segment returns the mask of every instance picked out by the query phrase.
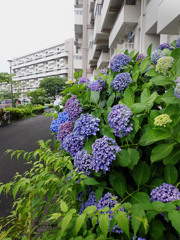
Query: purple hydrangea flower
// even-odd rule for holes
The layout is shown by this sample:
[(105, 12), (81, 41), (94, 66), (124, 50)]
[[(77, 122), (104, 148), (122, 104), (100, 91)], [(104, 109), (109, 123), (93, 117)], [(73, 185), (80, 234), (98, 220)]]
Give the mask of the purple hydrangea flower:
[(95, 192), (92, 191), (92, 193), (91, 191), (86, 202), (82, 203), (81, 206), (79, 213), (79, 214), (83, 214), (82, 213), (86, 207), (91, 206), (92, 205), (97, 206), (97, 204), (95, 196)]
[(180, 48), (180, 38), (178, 38), (175, 45), (176, 48)]
[(163, 50), (166, 49), (173, 50), (173, 47), (168, 44), (170, 43), (163, 43), (162, 45), (161, 43), (157, 49)]
[(180, 77), (179, 77), (174, 81), (176, 82), (176, 86), (174, 90), (174, 95), (178, 98), (180, 99)]
[(50, 128), (51, 131), (55, 133), (57, 133), (58, 132), (58, 128), (60, 124), (60, 121), (58, 119), (54, 119), (51, 123)]
[(79, 169), (76, 171), (79, 172), (84, 172), (86, 176), (87, 175), (90, 175), (91, 171), (90, 173), (92, 161), (92, 155), (88, 154), (86, 150), (81, 150), (83, 151), (78, 151), (75, 156), (74, 159), (74, 167)]
[(131, 239), (136, 240), (147, 240), (145, 238), (137, 237), (132, 236), (134, 237)]
[(65, 111), (61, 112), (60, 112), (58, 116), (58, 121), (59, 119), (60, 124), (65, 122), (69, 120), (68, 117), (68, 113)]
[(82, 112), (82, 108), (79, 105), (79, 100), (75, 98), (78, 96), (73, 95), (75, 96), (73, 96), (69, 99), (66, 102), (65, 106), (65, 110), (68, 114), (68, 117), (70, 121), (74, 121), (78, 118), (80, 113)]
[(99, 79), (94, 82), (89, 84), (89, 85), (86, 87), (91, 88), (91, 91), (101, 91), (104, 87), (104, 81), (103, 80), (99, 78)]
[(91, 81), (89, 79), (82, 77), (79, 79), (78, 85), (79, 84), (89, 83)]
[(179, 189), (172, 185), (171, 184), (163, 183), (161, 186), (157, 187), (151, 191), (150, 195), (151, 197), (151, 202), (158, 201), (165, 202), (163, 203), (170, 202), (176, 200), (180, 200), (180, 193)]
[(107, 75), (107, 69), (101, 69), (100, 72), (101, 73), (104, 75)]
[(110, 166), (112, 163), (116, 158), (116, 153), (117, 153), (121, 150), (120, 148), (112, 138), (108, 138), (107, 136), (103, 136), (103, 138), (97, 139), (92, 145), (92, 152), (93, 156), (92, 161), (92, 169), (96, 171), (94, 172), (103, 171), (104, 174), (108, 171), (110, 170)]
[(146, 57), (142, 54), (139, 54), (136, 59), (135, 62), (135, 63), (139, 61), (140, 60), (142, 60), (138, 63), (140, 64)]
[(72, 132), (73, 128), (73, 123), (71, 121), (67, 121), (61, 124), (60, 125), (58, 129), (57, 139), (61, 142), (62, 142), (65, 137)]
[(78, 151), (82, 150), (83, 146), (84, 148), (84, 144), (83, 142), (82, 137), (79, 136), (74, 133), (71, 133), (65, 137), (61, 145), (62, 148), (64, 149), (74, 157)]
[(87, 139), (89, 135), (96, 135), (96, 132), (99, 131), (99, 125), (100, 119), (93, 117), (91, 114), (87, 113), (85, 114), (81, 114), (79, 119), (77, 119), (75, 123), (74, 130), (73, 130), (76, 134), (81, 136)]
[(130, 74), (126, 72), (124, 73), (117, 74), (113, 80), (113, 82), (111, 84), (114, 90), (118, 91), (119, 92), (124, 90), (128, 87), (128, 83), (129, 83), (133, 82)]
[(129, 134), (133, 129), (133, 125), (130, 121), (132, 113), (132, 112), (127, 106), (120, 104), (113, 106), (112, 111), (109, 113), (108, 118), (108, 122), (110, 126), (110, 127), (114, 129), (114, 132), (115, 136), (120, 137), (120, 138)]
[(127, 55), (123, 54), (119, 54), (115, 56), (114, 56), (110, 62), (110, 67), (111, 71), (116, 72), (120, 72), (121, 68), (122, 70), (124, 66), (129, 64), (129, 63), (132, 59)]
[(157, 49), (153, 51), (151, 55), (151, 61), (155, 64), (157, 64), (157, 61), (162, 57), (166, 56), (164, 52), (159, 49)]

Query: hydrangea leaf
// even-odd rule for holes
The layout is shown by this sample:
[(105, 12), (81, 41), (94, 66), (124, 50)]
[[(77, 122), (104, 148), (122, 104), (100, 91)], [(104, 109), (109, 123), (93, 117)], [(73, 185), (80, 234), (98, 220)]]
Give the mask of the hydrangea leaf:
[(163, 159), (163, 164), (167, 165), (168, 164), (172, 164), (173, 165), (177, 164), (180, 160), (180, 152), (179, 148), (175, 148), (177, 149), (173, 149), (173, 151), (168, 155), (169, 156)]
[(134, 104), (135, 97), (134, 92), (132, 88), (127, 88), (124, 93), (124, 98), (125, 104), (129, 107)]
[(98, 91), (91, 91), (91, 102), (97, 105), (100, 97), (100, 95)]
[(131, 200), (132, 204), (149, 203), (150, 203), (150, 197), (147, 193), (143, 192), (137, 192), (137, 193), (132, 195)]
[(173, 143), (169, 144), (162, 144), (158, 145), (152, 149), (151, 155), (150, 159), (153, 164), (155, 162), (161, 160), (169, 155), (172, 151), (175, 144), (176, 143)]
[(107, 108), (111, 107), (114, 101), (115, 97), (115, 93), (112, 93), (108, 99), (107, 102)]
[(71, 214), (67, 214), (62, 220), (61, 227), (61, 235), (62, 237), (64, 233), (66, 229), (67, 229), (72, 218), (72, 214), (73, 216), (72, 212)]
[(172, 225), (180, 235), (180, 226), (179, 228), (180, 224), (180, 211), (175, 210), (173, 211), (168, 213), (168, 216), (172, 224)]
[(131, 158), (128, 152), (129, 151), (127, 151), (123, 149), (117, 154), (117, 161), (119, 166), (123, 167), (127, 167), (131, 162)]
[(145, 75), (150, 77), (154, 77), (158, 75), (157, 71), (155, 71), (155, 68), (152, 68), (148, 70)]
[(146, 181), (147, 183), (150, 177), (150, 169), (148, 165), (146, 164), (148, 163), (143, 162), (141, 163), (140, 163), (137, 165), (135, 167), (132, 172), (132, 176), (134, 180), (138, 187), (146, 183)]
[(152, 50), (152, 45), (151, 43), (148, 47), (147, 52), (147, 54), (150, 58)]
[(175, 59), (176, 59), (180, 58), (180, 48), (177, 48), (173, 50), (171, 56)]
[(140, 65), (140, 73), (143, 74), (143, 73), (147, 68), (149, 64), (149, 58), (147, 58), (143, 60)]
[(170, 184), (175, 184), (178, 178), (178, 172), (175, 166), (168, 164), (170, 165), (166, 165), (164, 169), (164, 174), (166, 182)]
[(154, 240), (156, 240), (161, 239), (162, 236), (164, 231), (165, 231), (166, 228), (165, 228), (163, 224), (160, 220), (156, 220), (156, 219), (152, 221), (152, 224), (150, 229), (150, 233)]
[(140, 158), (139, 152), (135, 149), (129, 148), (127, 150), (128, 154), (129, 153), (131, 161), (129, 165), (128, 164), (128, 168), (133, 169), (134, 167), (138, 162)]
[(141, 208), (139, 204), (134, 204), (132, 208), (131, 220), (132, 228), (133, 226), (134, 235), (136, 235), (142, 222), (141, 219), (143, 219), (145, 217), (145, 213), (143, 209)]
[(76, 221), (75, 228), (76, 232), (76, 236), (77, 235), (81, 228), (83, 224), (86, 217), (86, 214), (82, 214), (80, 215), (79, 215)]
[(180, 104), (180, 99), (176, 98), (174, 95), (174, 89), (172, 88), (168, 90), (162, 95), (161, 100), (165, 102), (167, 104)]
[(126, 180), (124, 176), (121, 172), (112, 171), (110, 174), (110, 182), (116, 192), (122, 197), (123, 197), (126, 191)]
[(84, 178), (84, 183), (87, 185), (97, 185), (100, 183), (98, 182), (93, 178), (86, 178), (85, 180)]
[(129, 237), (129, 220), (126, 212), (122, 211), (118, 211), (115, 216), (115, 220), (116, 219), (118, 225), (125, 234)]
[(146, 107), (144, 104), (140, 103), (136, 103), (132, 105), (131, 108), (132, 112), (136, 114), (136, 113), (140, 113), (144, 111)]
[(60, 205), (61, 209), (63, 212), (67, 212), (68, 211), (68, 207), (66, 203), (62, 200), (61, 199), (61, 204)]
[(98, 187), (95, 192), (96, 201), (98, 202), (101, 197), (103, 193), (104, 188), (102, 187)]
[(101, 230), (105, 237), (106, 238), (108, 233), (109, 225), (109, 215), (106, 213), (102, 214), (100, 214), (99, 219), (98, 217), (99, 225), (99, 226)]
[(146, 103), (148, 99), (150, 96), (150, 90), (147, 88), (146, 88), (142, 91), (141, 96), (141, 103)]
[(172, 76), (171, 78), (169, 77), (164, 76), (160, 75), (158, 75), (154, 77), (149, 80), (155, 85), (160, 86), (166, 86), (170, 84), (173, 84), (174, 82)]

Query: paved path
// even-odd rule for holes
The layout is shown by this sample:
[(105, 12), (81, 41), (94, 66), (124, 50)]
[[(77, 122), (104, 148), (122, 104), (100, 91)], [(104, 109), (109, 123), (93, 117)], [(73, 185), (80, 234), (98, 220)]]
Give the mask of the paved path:
[[(50, 124), (53, 118), (42, 115), (37, 116), (11, 123), (8, 126), (0, 127), (0, 182), (6, 183), (10, 181), (16, 172), (18, 172), (21, 174), (26, 170), (28, 170), (30, 166), (24, 163), (27, 163), (21, 158), (17, 161), (14, 156), (11, 161), (10, 154), (5, 154), (6, 149), (19, 150), (32, 151), (37, 149), (39, 145), (37, 141), (41, 139), (45, 141), (53, 138), (51, 134), (50, 128)], [(12, 199), (4, 196), (0, 196), (0, 217), (8, 215), (9, 210), (9, 205)]]

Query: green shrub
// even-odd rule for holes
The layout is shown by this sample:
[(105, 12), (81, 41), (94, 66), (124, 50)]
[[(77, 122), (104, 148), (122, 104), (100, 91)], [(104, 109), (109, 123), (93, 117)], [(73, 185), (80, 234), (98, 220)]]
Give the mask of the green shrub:
[(45, 108), (44, 106), (38, 105), (40, 106), (36, 106), (32, 108), (32, 113), (35, 114), (40, 114), (44, 112)]
[(10, 121), (15, 120), (22, 119), (23, 117), (23, 113), (21, 109), (15, 108), (5, 108), (4, 111), (9, 111), (10, 113)]

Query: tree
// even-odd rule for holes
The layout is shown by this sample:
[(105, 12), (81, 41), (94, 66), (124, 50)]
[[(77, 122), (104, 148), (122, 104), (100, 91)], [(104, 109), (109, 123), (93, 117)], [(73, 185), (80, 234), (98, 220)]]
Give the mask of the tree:
[(32, 104), (40, 104), (44, 105), (45, 98), (46, 92), (46, 90), (41, 88), (37, 88), (39, 89), (33, 91), (29, 91), (26, 93), (28, 98), (30, 98)]
[(43, 79), (40, 83), (39, 88), (44, 88), (46, 91), (46, 96), (49, 97), (53, 97), (55, 100), (55, 96), (60, 93), (60, 92), (64, 90), (65, 86), (65, 83), (66, 79), (58, 77), (47, 77)]
[(8, 83), (12, 82), (12, 77), (13, 75), (12, 74), (4, 73), (0, 73), (0, 83), (7, 82)]

